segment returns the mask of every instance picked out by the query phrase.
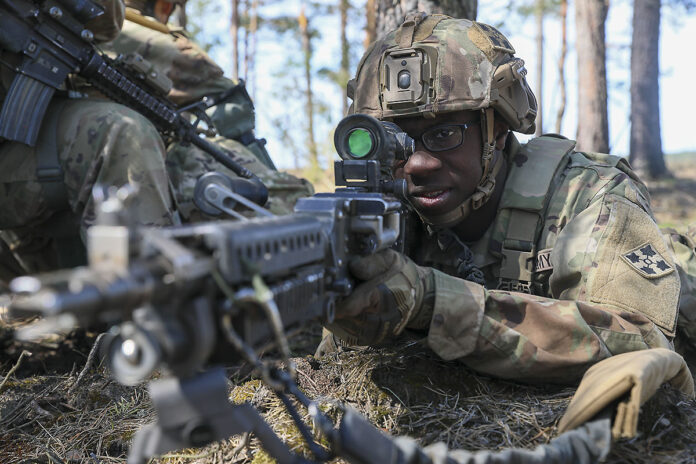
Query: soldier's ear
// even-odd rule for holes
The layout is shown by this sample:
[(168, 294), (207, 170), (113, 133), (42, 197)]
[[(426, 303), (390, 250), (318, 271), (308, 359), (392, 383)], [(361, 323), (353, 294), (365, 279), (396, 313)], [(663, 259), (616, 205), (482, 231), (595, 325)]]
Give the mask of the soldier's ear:
[(503, 150), (509, 131), (509, 126), (501, 117), (496, 117), (494, 124), (494, 136), (496, 148), (498, 150)]

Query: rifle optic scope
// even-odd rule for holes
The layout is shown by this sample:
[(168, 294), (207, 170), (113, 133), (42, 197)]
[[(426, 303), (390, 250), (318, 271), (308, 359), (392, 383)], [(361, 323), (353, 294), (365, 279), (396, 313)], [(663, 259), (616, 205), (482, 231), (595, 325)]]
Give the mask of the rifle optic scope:
[(414, 140), (393, 123), (380, 121), (370, 116), (363, 114), (352, 114), (341, 120), (335, 130), (334, 141), (336, 151), (343, 160), (377, 160), (388, 163), (397, 160), (406, 160), (414, 152), (415, 146)]

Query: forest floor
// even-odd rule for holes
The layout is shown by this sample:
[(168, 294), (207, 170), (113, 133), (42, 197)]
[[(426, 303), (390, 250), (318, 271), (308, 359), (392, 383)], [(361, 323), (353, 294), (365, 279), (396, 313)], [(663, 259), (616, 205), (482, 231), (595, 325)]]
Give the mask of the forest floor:
[(696, 153), (667, 156), (668, 167), (675, 177), (671, 179), (647, 182), (651, 195), (652, 207), (659, 225), (663, 227), (673, 227), (679, 230), (683, 230), (689, 225), (696, 225)]
[[(414, 436), (424, 445), (443, 440), (450, 448), (498, 450), (511, 447), (531, 448), (550, 441), (556, 434), (556, 427), (574, 391), (569, 387), (520, 385), (479, 375), (456, 363), (439, 360), (418, 341), (390, 349), (355, 351), (334, 354), (318, 360), (309, 356), (318, 342), (320, 329), (314, 326), (293, 341), (291, 348), (297, 365), (299, 387), (310, 397), (318, 399), (329, 416), (338, 417), (337, 401), (355, 408), (381, 429), (392, 434)], [(113, 381), (98, 360), (88, 364), (88, 357), (97, 334), (81, 330), (33, 343), (14, 341), (13, 334), (18, 322), (10, 322), (0, 312), (0, 464), (21, 464), (125, 463), (128, 446), (138, 428), (154, 420), (152, 406), (144, 386), (124, 387)], [(696, 462), (696, 403), (666, 385), (642, 409), (636, 439), (615, 442), (606, 463), (653, 463)], [(689, 224), (696, 224), (696, 156), (668, 159), (676, 178), (649, 183), (655, 215), (660, 225), (685, 230)], [(229, 395), (234, 402), (249, 401), (263, 413), (278, 434), (296, 450), (303, 449), (302, 441), (277, 397), (259, 379), (227, 369), (234, 386)], [(246, 462), (262, 463), (270, 461), (254, 439), (245, 447), (237, 437), (201, 448), (174, 452), (152, 462), (202, 464)]]

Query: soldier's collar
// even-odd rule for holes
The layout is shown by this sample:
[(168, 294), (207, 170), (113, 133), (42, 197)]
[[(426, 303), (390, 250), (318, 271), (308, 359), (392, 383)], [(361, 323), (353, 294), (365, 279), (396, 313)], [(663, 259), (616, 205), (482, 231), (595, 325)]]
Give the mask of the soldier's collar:
[[(492, 252), (491, 240), (494, 231), (494, 227), (497, 222), (497, 216), (483, 236), (473, 243), (468, 243), (460, 242), (469, 247), (472, 252), (475, 266), (481, 269), (497, 262), (498, 260)], [(436, 230), (426, 225), (428, 234), (437, 240), (439, 249), (444, 251), (451, 246), (452, 242), (459, 240), (455, 232), (449, 229)]]

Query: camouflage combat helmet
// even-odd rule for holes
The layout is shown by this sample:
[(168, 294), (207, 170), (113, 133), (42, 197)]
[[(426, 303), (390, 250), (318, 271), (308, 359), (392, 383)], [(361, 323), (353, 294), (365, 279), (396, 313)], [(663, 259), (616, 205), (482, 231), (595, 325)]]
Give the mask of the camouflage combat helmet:
[(510, 43), (496, 28), (477, 22), (436, 14), (430, 15), (421, 12), (408, 15), (402, 26), (371, 45), (361, 60), (355, 78), (348, 83), (348, 96), (353, 99), (352, 112), (369, 114), (380, 119), (396, 119), (407, 116), (420, 115), (427, 118), (443, 113), (467, 110), (481, 110), (483, 174), (475, 193), (453, 211), (437, 217), (422, 217), (427, 223), (437, 227), (448, 227), (455, 224), (486, 202), (493, 192), (496, 177), (502, 165), (502, 157), (495, 154), (495, 143), (493, 131), (494, 112), (504, 119), (512, 130), (524, 133), (534, 133), (537, 108), (536, 100), (526, 81), (526, 71), (523, 60), (514, 57), (515, 50)]

